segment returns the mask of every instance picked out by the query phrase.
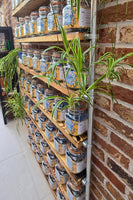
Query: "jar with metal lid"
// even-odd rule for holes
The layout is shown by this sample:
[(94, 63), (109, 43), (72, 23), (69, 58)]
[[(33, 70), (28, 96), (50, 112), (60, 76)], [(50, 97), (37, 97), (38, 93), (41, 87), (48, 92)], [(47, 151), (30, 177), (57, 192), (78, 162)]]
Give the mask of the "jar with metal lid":
[(27, 65), (31, 70), (33, 67), (33, 62), (32, 64), (33, 54), (33, 50), (31, 49), (30, 48), (27, 52)]
[(31, 82), (30, 91), (31, 97), (34, 98), (36, 97), (36, 93), (37, 85), (37, 80), (35, 79), (34, 78)]
[(24, 107), (27, 108), (27, 103), (29, 98), (27, 98), (29, 97), (25, 95), (24, 98)]
[(37, 34), (39, 35), (43, 35), (47, 33), (47, 15), (49, 11), (49, 7), (45, 6), (43, 6), (39, 8), (39, 16), (37, 20)]
[(30, 135), (28, 135), (27, 138), (28, 143), (31, 145), (31, 143), (33, 139), (34, 138)]
[(47, 159), (48, 163), (50, 166), (51, 167), (55, 167), (56, 161), (57, 163), (57, 158), (53, 152), (52, 153), (51, 149), (47, 151)]
[(48, 32), (53, 32), (60, 31), (60, 27), (62, 26), (62, 11), (64, 4), (61, 2), (53, 2), (51, 8), (50, 6), (50, 11), (47, 16), (48, 26)]
[(32, 109), (31, 109), (34, 104), (34, 103), (29, 99), (27, 103), (27, 108), (29, 113), (32, 114)]
[(26, 126), (28, 126), (28, 128), (31, 121), (31, 118), (28, 116), (26, 116), (25, 119)]
[(24, 37), (26, 37), (30, 36), (30, 20), (31, 20), (30, 16), (25, 16), (25, 19), (24, 17), (25, 22), (23, 26), (24, 32)]
[(72, 173), (77, 174), (83, 171), (86, 167), (86, 149), (82, 148), (77, 148), (72, 144), (68, 144), (68, 148), (66, 154), (66, 162), (69, 169)]
[(47, 161), (43, 160), (42, 163), (42, 168), (45, 175), (48, 175), (49, 173), (49, 166)]
[(67, 4), (63, 9), (63, 13), (62, 11), (63, 17), (63, 26), (66, 30), (67, 29), (71, 30), (76, 29), (74, 30), (78, 29), (85, 30), (83, 29), (87, 30), (90, 25), (91, 13), (90, 6), (88, 2), (89, 1), (83, 0), (81, 0), (80, 5), (80, 11), (79, 18), (78, 20), (77, 13), (77, 8), (73, 2), (73, 6), (71, 9), (71, 1), (69, 0), (67, 0)]
[(12, 10), (16, 9), (15, 8), (15, 0), (12, 0)]
[[(64, 122), (65, 120), (66, 109), (62, 109), (68, 104), (64, 102), (60, 104), (56, 109), (54, 113), (54, 117), (56, 121), (57, 120), (59, 122)], [(57, 97), (58, 98), (55, 98), (53, 105), (53, 109), (54, 107), (61, 99)]]
[(25, 89), (25, 75), (26, 74), (22, 73), (20, 81), (20, 85), (23, 89), (23, 86)]
[(31, 143), (31, 147), (33, 152), (36, 153), (37, 147), (36, 143), (34, 142), (36, 141), (32, 141)]
[(37, 84), (37, 86), (36, 93), (35, 91), (37, 101), (41, 101), (39, 100), (43, 99), (44, 91), (44, 84)]
[(51, 56), (49, 52), (45, 52), (45, 51), (41, 53), (40, 67), (41, 73), (44, 75), (46, 75), (46, 71), (47, 71), (50, 65), (51, 61)]
[[(60, 64), (56, 64), (55, 73), (55, 79), (59, 81), (64, 81), (64, 75), (65, 71), (64, 73), (63, 63), (58, 63)], [(54, 52), (52, 55), (53, 64), (60, 61), (61, 57), (61, 54), (58, 52)]]
[(22, 63), (23, 65), (27, 65), (27, 54), (26, 49), (23, 49), (22, 52)]
[(19, 18), (19, 36), (20, 38), (24, 37), (24, 27), (23, 29), (24, 22), (24, 18)]
[(58, 130), (59, 131), (55, 134), (54, 139), (54, 145), (57, 152), (61, 155), (65, 154), (67, 149), (68, 139)]
[(20, 22), (16, 22), (15, 29), (15, 38), (19, 38), (19, 30)]
[(36, 126), (32, 123), (29, 124), (29, 125), (30, 132), (33, 136), (36, 129)]
[(41, 55), (39, 50), (35, 50), (33, 54), (34, 54), (33, 61), (32, 59), (33, 65), (33, 69), (38, 72), (40, 72), (40, 63)]
[(74, 107), (76, 108), (69, 108), (67, 113), (66, 114), (65, 121), (65, 125), (66, 129), (71, 135), (78, 136), (83, 134), (83, 133), (87, 131), (88, 123), (88, 115), (87, 111), (86, 107), (87, 109), (87, 104), (83, 103), (85, 102), (80, 102)]
[(27, 75), (29, 76), (26, 76), (25, 84), (25, 88), (28, 93), (30, 93), (30, 88), (32, 76), (31, 75)]
[(60, 184), (65, 184), (67, 181), (69, 176), (68, 175), (65, 169), (61, 164), (59, 161), (55, 166), (55, 171), (56, 177)]
[(39, 108), (32, 108), (32, 116), (35, 121), (38, 121), (38, 113), (40, 112)]
[(37, 35), (37, 24), (38, 12), (31, 12), (31, 16), (30, 14), (31, 18), (30, 25), (30, 35), (34, 36)]
[(58, 200), (66, 200), (66, 199), (59, 187), (58, 187), (56, 191), (57, 199)]
[(56, 180), (55, 179), (53, 175), (54, 174), (49, 173), (48, 178), (49, 183), (52, 190), (56, 190), (57, 186)]
[(56, 132), (56, 128), (54, 124), (49, 120), (47, 120), (47, 122), (45, 124), (45, 134), (47, 138), (49, 141), (53, 141), (54, 136)]
[(39, 164), (41, 164), (42, 163), (43, 157), (41, 152), (38, 148), (36, 151), (36, 158)]
[(34, 134), (35, 140), (37, 143), (40, 143), (40, 140), (43, 138), (40, 132), (36, 129)]
[(44, 131), (45, 129), (45, 125), (47, 118), (43, 113), (41, 113), (38, 118), (38, 122), (40, 129)]
[[(44, 105), (44, 109), (46, 109), (51, 112), (52, 111), (52, 107), (54, 102), (54, 99), (50, 98), (52, 99), (48, 99), (44, 100), (43, 105)], [(49, 96), (54, 96), (55, 92), (52, 88), (48, 88), (50, 89), (46, 89), (44, 94), (44, 98), (51, 97)]]
[(48, 149), (49, 151), (49, 147), (46, 141), (43, 139), (44, 140), (40, 140), (40, 149), (43, 155), (44, 153), (46, 156)]

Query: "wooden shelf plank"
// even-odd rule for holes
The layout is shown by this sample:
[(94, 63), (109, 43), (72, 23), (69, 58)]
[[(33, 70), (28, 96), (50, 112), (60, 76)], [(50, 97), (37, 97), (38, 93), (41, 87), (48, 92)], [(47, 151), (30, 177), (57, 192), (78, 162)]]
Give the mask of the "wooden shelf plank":
[[(46, 116), (48, 118), (52, 121), (55, 125), (68, 139), (68, 140), (78, 148), (82, 147), (83, 140), (84, 141), (87, 137), (87, 135), (85, 134), (82, 135), (77, 137), (75, 136), (70, 135), (67, 131), (66, 132), (65, 125), (63, 123), (59, 123), (55, 120), (52, 117), (51, 113), (46, 110), (44, 110), (44, 108), (42, 104), (39, 104), (38, 107)], [(37, 103), (37, 102), (36, 98), (32, 98), (30, 94), (31, 93), (28, 93), (25, 89), (21, 88), (21, 91), (27, 95), (36, 105)]]
[[(62, 38), (61, 34), (51, 34), (42, 36), (31, 37), (27, 38), (15, 39), (15, 43), (27, 43), (31, 42), (29, 43), (48, 42), (57, 42), (57, 41), (61, 42), (63, 41)], [(85, 34), (87, 33), (73, 32), (69, 32), (71, 33), (67, 33), (67, 40), (71, 41), (73, 38), (78, 38), (76, 39), (80, 38), (80, 40), (85, 40)]]
[(75, 174), (71, 173), (67, 166), (66, 161), (66, 155), (59, 155), (55, 149), (54, 146), (54, 142), (49, 141), (46, 136), (44, 131), (41, 130), (37, 122), (35, 122), (31, 115), (31, 113), (30, 115), (28, 111), (25, 107), (25, 110), (28, 116), (31, 116), (29, 117), (33, 120), (32, 121), (35, 125), (39, 131), (42, 135), (44, 139), (45, 139), (49, 146), (56, 156), (61, 163), (62, 164), (69, 175), (73, 180), (75, 183), (80, 184), (81, 184), (82, 179), (85, 177), (85, 170), (82, 172), (78, 174)]
[(24, 0), (16, 9), (12, 11), (12, 16), (18, 17), (22, 16), (20, 17), (26, 17), (24, 16), (30, 15), (31, 12), (39, 9), (39, 7), (43, 5), (47, 5), (49, 4), (49, 0)]
[[(52, 87), (66, 95), (68, 95), (68, 90), (62, 82), (60, 85), (53, 82), (50, 82), (49, 85), (52, 86)], [(33, 75), (33, 76), (36, 75), (43, 75), (40, 73), (38, 73), (33, 70), (34, 69), (29, 69), (28, 67), (23, 65), (24, 64), (19, 64), (19, 67), (25, 71)], [(38, 79), (46, 83), (47, 83), (47, 79), (44, 77), (38, 77)], [(69, 93), (71, 94), (75, 91), (69, 89)]]

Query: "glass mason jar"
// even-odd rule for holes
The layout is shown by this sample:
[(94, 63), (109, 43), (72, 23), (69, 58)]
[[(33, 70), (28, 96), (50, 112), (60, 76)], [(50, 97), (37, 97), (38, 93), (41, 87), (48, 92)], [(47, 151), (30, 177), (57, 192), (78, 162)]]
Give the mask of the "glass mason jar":
[(41, 55), (39, 50), (35, 50), (34, 52), (34, 56), (32, 62), (33, 60), (33, 69), (38, 72), (40, 72), (40, 63)]
[(37, 35), (37, 24), (38, 12), (31, 12), (31, 16), (30, 14), (31, 18), (30, 25), (30, 35), (33, 36)]
[(48, 175), (49, 173), (49, 166), (47, 161), (43, 160), (42, 163), (42, 168), (45, 175)]
[(45, 129), (45, 122), (47, 121), (47, 117), (42, 113), (39, 115), (38, 122), (40, 129), (44, 131)]
[(30, 16), (27, 16), (24, 18), (25, 22), (23, 26), (24, 32), (24, 37), (26, 37), (30, 36), (30, 20), (31, 20)]
[(29, 97), (25, 95), (24, 98), (24, 107), (27, 108), (27, 103), (29, 98), (27, 98)]
[(53, 32), (60, 31), (60, 26), (62, 26), (62, 11), (64, 4), (61, 2), (53, 2), (50, 8), (50, 11), (47, 16), (48, 28), (48, 32)]
[(53, 152), (52, 153), (51, 149), (47, 151), (47, 159), (48, 163), (50, 166), (51, 167), (55, 167), (56, 161), (57, 163), (57, 158)]
[(89, 25), (90, 27), (91, 12), (89, 3), (85, 0), (81, 0), (80, 5), (80, 9), (79, 20), (77, 17), (77, 9), (74, 3), (73, 2), (73, 6), (71, 10), (71, 5), (70, 0), (67, 0), (67, 4), (63, 9), (63, 27), (66, 29), (71, 29), (69, 30), (76, 29), (88, 29)]
[(15, 8), (15, 0), (12, 0), (12, 10), (16, 9)]
[(32, 140), (33, 142), (33, 137), (30, 135), (28, 135), (27, 138), (28, 143), (31, 145)]
[[(65, 108), (63, 111), (63, 108), (68, 104), (64, 102), (62, 103), (58, 106), (58, 109), (57, 107), (54, 113), (54, 117), (56, 121), (57, 120), (59, 122), (64, 122), (65, 120), (65, 115), (67, 111)], [(53, 109), (54, 107), (60, 100), (61, 99), (57, 97), (58, 98), (55, 98), (53, 105)]]
[(16, 22), (15, 29), (15, 38), (19, 38), (19, 29), (20, 23), (18, 22)]
[(41, 164), (42, 163), (43, 157), (41, 152), (38, 148), (36, 151), (36, 158), (39, 164)]
[(23, 29), (24, 23), (24, 18), (19, 18), (19, 36), (20, 38), (24, 37), (24, 27)]
[(27, 76), (26, 77), (25, 86), (25, 90), (29, 93), (30, 93), (30, 89), (32, 77), (33, 76), (29, 75)]
[(23, 49), (22, 52), (22, 64), (26, 66), (27, 64), (27, 54), (26, 49)]
[[(59, 81), (63, 81), (64, 79), (64, 74), (63, 63), (60, 63), (56, 65), (55, 72), (55, 79)], [(61, 54), (57, 52), (55, 52), (52, 54), (52, 58), (53, 64), (56, 62), (58, 62), (61, 58)]]
[(52, 190), (56, 190), (57, 186), (56, 180), (55, 180), (54, 176), (50, 173), (49, 172), (48, 178), (49, 184)]
[(47, 138), (49, 141), (53, 141), (54, 136), (56, 132), (56, 128), (54, 124), (49, 120), (47, 120), (47, 122), (45, 124), (45, 134)]
[(26, 74), (22, 73), (20, 81), (20, 86), (23, 88), (25, 88), (25, 75)]
[(32, 49), (28, 49), (27, 54), (27, 65), (31, 70), (33, 67), (32, 61), (33, 57), (33, 50)]
[(58, 187), (56, 191), (57, 199), (58, 200), (66, 200), (66, 199), (63, 194), (59, 187)]
[(43, 138), (40, 132), (36, 129), (34, 135), (36, 143), (40, 143), (40, 140)]
[(57, 152), (61, 155), (65, 154), (67, 149), (68, 139), (58, 130), (59, 131), (55, 134), (54, 139), (54, 146)]
[(27, 108), (29, 113), (32, 114), (32, 110), (31, 109), (34, 104), (30, 99), (29, 99), (27, 103)]
[(46, 73), (50, 65), (51, 61), (51, 57), (50, 53), (44, 51), (44, 52), (41, 53), (40, 67), (41, 73), (44, 75), (46, 75)]
[(80, 103), (76, 105), (76, 108), (72, 108), (68, 109), (68, 112), (66, 113), (65, 122), (65, 126), (67, 131), (72, 135), (77, 136), (81, 135), (85, 132), (87, 131), (88, 123), (88, 114), (86, 109), (88, 105), (83, 102), (78, 102)]
[(61, 164), (59, 161), (55, 166), (55, 171), (56, 177), (60, 184), (65, 184), (67, 181), (69, 176), (68, 175), (65, 169)]
[(27, 127), (28, 125), (28, 128), (31, 121), (31, 118), (28, 116), (25, 117), (25, 123)]
[(38, 114), (40, 111), (37, 107), (36, 110), (33, 106), (32, 109), (32, 116), (35, 121), (38, 121)]
[(36, 141), (32, 141), (31, 146), (33, 152), (36, 153), (37, 147), (36, 143), (34, 142)]
[(39, 9), (39, 17), (37, 19), (37, 34), (39, 35), (43, 35), (47, 33), (47, 15), (49, 11), (49, 7), (45, 6), (41, 7)]
[[(52, 110), (53, 105), (52, 107), (54, 100), (55, 99), (46, 99), (48, 100), (44, 100), (43, 105), (44, 105), (44, 109), (46, 109), (51, 112)], [(55, 94), (55, 90), (54, 92), (53, 88), (49, 88), (51, 89), (46, 89), (44, 94), (44, 98), (46, 98), (54, 95)]]
[(69, 169), (72, 173), (77, 174), (83, 171), (86, 167), (86, 150), (83, 148), (77, 148), (72, 144), (68, 144), (68, 148), (66, 154), (66, 162)]
[(48, 149), (49, 151), (49, 147), (46, 141), (43, 139), (44, 140), (40, 140), (40, 149), (43, 155), (44, 153), (46, 156)]
[(36, 129), (36, 126), (32, 123), (29, 124), (29, 125), (30, 132), (33, 136)]
[(35, 79), (34, 78), (31, 82), (30, 91), (31, 97), (34, 98), (36, 97), (36, 93), (37, 85), (38, 81)]
[(39, 100), (43, 99), (44, 91), (44, 84), (37, 84), (37, 88), (35, 94), (36, 92), (36, 97), (37, 101), (41, 101)]

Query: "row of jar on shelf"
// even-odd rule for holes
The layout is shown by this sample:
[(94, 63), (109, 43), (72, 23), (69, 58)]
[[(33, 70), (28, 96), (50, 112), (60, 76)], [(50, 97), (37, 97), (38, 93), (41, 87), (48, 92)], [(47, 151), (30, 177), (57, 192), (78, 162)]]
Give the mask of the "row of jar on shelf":
[[(65, 123), (66, 130), (72, 135), (74, 136), (78, 136), (81, 135), (87, 131), (88, 117), (87, 111), (85, 106), (84, 103), (81, 102), (80, 104), (75, 107), (77, 108), (65, 109), (63, 110), (64, 107), (66, 107), (67, 103), (63, 102), (57, 108), (54, 113), (54, 118), (57, 122), (61, 123)], [(33, 79), (31, 79), (31, 76), (28, 76), (25, 81), (22, 75), (21, 80), (21, 87), (22, 87), (30, 94), (32, 98), (36, 98), (37, 102), (43, 99), (45, 100), (40, 104), (43, 105), (43, 109), (46, 111), (52, 112), (52, 111), (54, 107), (60, 100), (61, 99), (57, 97), (55, 98), (50, 98), (50, 96), (54, 96), (54, 95), (58, 96), (59, 93), (55, 90), (52, 88), (47, 86), (47, 84), (43, 83), (38, 83), (37, 85), (37, 80)], [(27, 97), (29, 96), (25, 96), (24, 99), (24, 104), (25, 106), (33, 116), (36, 121), (38, 121), (38, 119), (40, 112), (39, 108), (34, 109), (34, 103)], [(49, 97), (49, 99), (45, 99), (48, 97)]]
[[(61, 185), (66, 184), (67, 195), (69, 199), (70, 200), (72, 200), (71, 199), (73, 195), (73, 198), (77, 197), (80, 199), (84, 200), (85, 198), (85, 189), (83, 185), (80, 185), (76, 184), (70, 179), (68, 174), (65, 169), (61, 164), (54, 153), (52, 151), (47, 143), (39, 132), (36, 128), (35, 125), (28, 120), (29, 117), (27, 115), (26, 124), (29, 128), (28, 143), (30, 144), (33, 151), (36, 155), (36, 158), (40, 165), (41, 163), (42, 165), (42, 169), (44, 173), (47, 177), (48, 174), (48, 178), (51, 189), (56, 190), (58, 186), (57, 182), (56, 184), (56, 180), (57, 178), (57, 180)], [(69, 144), (67, 152), (67, 163), (69, 163), (69, 165), (72, 165), (73, 169), (83, 168), (83, 167), (86, 163), (86, 153), (81, 149), (77, 149), (72, 145)], [(59, 148), (62, 151), (64, 151), (64, 146), (63, 137), (62, 133), (58, 131), (56, 135), (55, 136), (56, 139), (58, 139), (58, 146), (56, 143), (55, 148), (58, 152)], [(64, 195), (58, 189), (57, 194), (57, 199), (60, 200), (65, 199)], [(50, 169), (55, 169), (55, 175), (52, 173)], [(55, 180), (55, 176), (56, 176), (56, 179)]]
[[(56, 64), (56, 68), (54, 64), (58, 62), (60, 62), (61, 56), (62, 55), (58, 52), (47, 52), (44, 50), (45, 51), (35, 50), (31, 49), (27, 50), (24, 49), (22, 52), (22, 61), (20, 58), (20, 63), (22, 62), (23, 65), (35, 70), (35, 71), (40, 73), (45, 76), (46, 74), (50, 74), (53, 69), (54, 71), (54, 79), (60, 82), (64, 82), (64, 84), (68, 87), (72, 89), (78, 89), (77, 78), (76, 72), (75, 71), (71, 64), (67, 63), (63, 64), (64, 63), (60, 63)], [(86, 59), (84, 66), (87, 67), (88, 63), (89, 63), (89, 59)], [(88, 81), (87, 79), (87, 83), (88, 85)], [(51, 67), (52, 66), (54, 67)]]
[(77, 28), (83, 30), (87, 30), (90, 25), (90, 16), (91, 12), (88, 5), (84, 2), (86, 1), (81, 1), (80, 15), (78, 20), (77, 15), (77, 10), (75, 6), (71, 9), (70, 0), (67, 0), (67, 6), (65, 1), (61, 2), (61, 0), (59, 1), (55, 0), (57, 1), (51, 1), (50, 7), (46, 6), (43, 6), (39, 8), (39, 12), (35, 11), (31, 12), (30, 16), (26, 16), (23, 18), (19, 18), (19, 22), (16, 22), (15, 31), (15, 37), (18, 38), (40, 35), (44, 35), (46, 34), (55, 32), (60, 31), (60, 27), (62, 26), (66, 29), (75, 29)]

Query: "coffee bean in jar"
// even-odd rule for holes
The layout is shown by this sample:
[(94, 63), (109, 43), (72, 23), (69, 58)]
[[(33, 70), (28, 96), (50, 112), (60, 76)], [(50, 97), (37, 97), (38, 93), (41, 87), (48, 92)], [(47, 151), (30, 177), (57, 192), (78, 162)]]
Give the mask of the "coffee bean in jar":
[(72, 144), (68, 144), (68, 148), (66, 154), (66, 162), (69, 169), (72, 173), (77, 174), (83, 171), (86, 167), (86, 150), (83, 148), (77, 148)]

